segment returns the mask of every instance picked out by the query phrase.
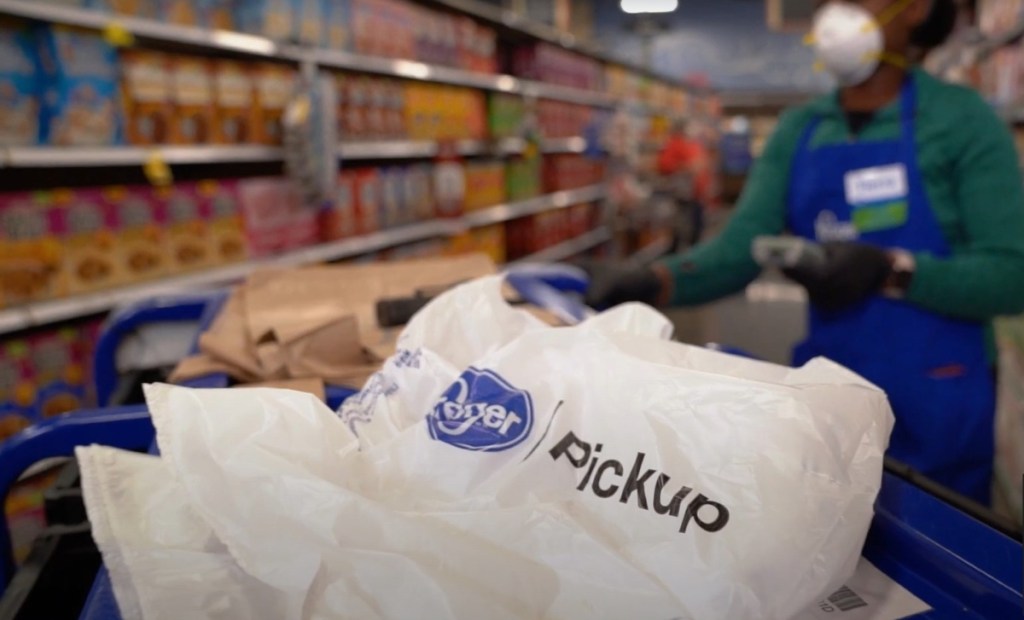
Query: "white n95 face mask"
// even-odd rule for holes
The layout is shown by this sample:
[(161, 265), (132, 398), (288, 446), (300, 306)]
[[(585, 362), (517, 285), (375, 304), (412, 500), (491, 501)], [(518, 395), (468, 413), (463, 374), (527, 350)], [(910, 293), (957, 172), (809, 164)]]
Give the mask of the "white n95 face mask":
[(828, 2), (815, 15), (810, 40), (819, 61), (827, 71), (833, 75), (841, 86), (852, 86), (862, 83), (875, 72), (883, 56), (884, 44), (882, 28), (871, 12), (861, 6), (847, 2)]

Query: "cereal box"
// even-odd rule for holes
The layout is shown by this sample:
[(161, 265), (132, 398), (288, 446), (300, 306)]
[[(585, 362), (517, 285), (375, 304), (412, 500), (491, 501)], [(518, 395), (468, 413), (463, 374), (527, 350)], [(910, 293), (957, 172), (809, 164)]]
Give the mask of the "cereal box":
[(208, 240), (210, 244), (210, 259), (212, 264), (225, 264), (243, 261), (249, 257), (249, 250), (239, 197), (238, 181), (203, 181), (197, 184), (198, 193), (202, 199), (201, 212), (207, 223)]
[(356, 210), (359, 223), (357, 227), (359, 234), (373, 233), (379, 229), (382, 217), (380, 177), (375, 169), (370, 168), (359, 170), (356, 174), (355, 188), (356, 202)]
[(349, 0), (320, 0), (321, 24), (322, 24), (321, 45), (333, 49), (344, 50), (350, 49), (351, 43), (350, 38), (351, 8)]
[(87, 374), (86, 370), (89, 360), (85, 353), (82, 340), (77, 329), (70, 327), (53, 331), (40, 333), (31, 337), (28, 342), (33, 384), (36, 392), (35, 415), (37, 419), (44, 419), (79, 409), (85, 405), (87, 398)]
[(212, 29), (233, 30), (235, 29), (232, 0), (199, 0), (198, 4), (199, 10), (199, 25), (203, 27)]
[(121, 52), (121, 84), (122, 100), (126, 118), (126, 134), (129, 144), (144, 145), (161, 144), (169, 141), (172, 121), (173, 108), (171, 97), (170, 59), (164, 54), (156, 52), (132, 49)]
[(290, 182), (283, 178), (255, 178), (242, 180), (239, 184), (239, 195), (248, 244), (252, 256), (259, 257), (275, 255), (296, 248), (314, 244), (319, 240), (319, 215), (315, 210), (302, 207)]
[(176, 144), (204, 144), (212, 141), (215, 120), (214, 109), (214, 92), (211, 65), (206, 59), (198, 57), (180, 56), (171, 58), (171, 99), (174, 105), (170, 135), (170, 142)]
[(87, 0), (88, 7), (98, 10), (111, 11), (118, 14), (136, 17), (153, 18), (157, 15), (158, 4), (159, 0)]
[(156, 8), (156, 18), (163, 22), (177, 25), (192, 26), (200, 25), (201, 11), (201, 4), (192, 0), (155, 0)]
[(404, 181), (406, 207), (409, 212), (409, 218), (413, 221), (419, 221), (428, 220), (436, 216), (436, 207), (432, 185), (432, 170), (429, 164), (418, 164), (407, 169)]
[(0, 441), (5, 440), (32, 424), (36, 397), (35, 385), (31, 380), (28, 344), (23, 339), (5, 340), (0, 347)]
[(37, 201), (48, 206), (51, 219), (51, 229), (59, 233), (63, 256), (59, 279), (59, 286), (61, 294), (74, 294), (88, 292), (111, 286), (125, 280), (119, 262), (114, 254), (116, 223), (115, 208), (101, 190), (56, 190), (37, 195)]
[(119, 273), (125, 282), (134, 282), (150, 280), (168, 274), (169, 264), (163, 250), (165, 246), (163, 237), (164, 203), (149, 186), (136, 186), (131, 188), (116, 187), (106, 188), (104, 192), (108, 200), (116, 207), (116, 225), (113, 252), (116, 258)]
[(40, 112), (41, 92), (34, 39), (28, 27), (17, 21), (0, 20), (0, 109), (4, 110), (0, 117), (0, 145), (33, 145), (40, 139)]
[(218, 60), (214, 65), (215, 128), (213, 135), (215, 141), (222, 144), (234, 144), (254, 141), (254, 131), (258, 121), (256, 107), (254, 103), (254, 85), (252, 75), (247, 65), (232, 60)]
[(120, 140), (121, 109), (118, 96), (118, 69), (116, 52), (97, 32), (60, 26), (41, 27), (35, 30), (42, 71), (44, 99), (44, 141), (50, 144), (65, 146), (87, 146), (117, 144)]
[(210, 236), (209, 223), (203, 208), (206, 202), (200, 194), (196, 184), (188, 183), (177, 183), (173, 187), (153, 189), (157, 196), (164, 206), (163, 240), (165, 245), (165, 258), (169, 273), (177, 273), (206, 268), (216, 264), (214, 244)]
[(287, 40), (293, 35), (294, 27), (292, 0), (246, 0), (234, 3), (234, 19), (235, 27), (240, 31), (279, 40)]
[(403, 202), (404, 198), (403, 183), (404, 173), (399, 167), (393, 167), (380, 170), (378, 174), (380, 194), (378, 224), (379, 228), (388, 228), (397, 226), (403, 223), (401, 219), (404, 208)]
[(34, 200), (32, 195), (25, 193), (0, 195), (0, 307), (11, 306), (53, 297), (59, 293), (58, 276), (62, 261), (62, 246), (53, 233), (48, 209)]
[(357, 234), (357, 221), (355, 191), (355, 174), (351, 171), (345, 171), (340, 174), (334, 189), (334, 197), (321, 216), (322, 237), (326, 240), (333, 240), (351, 237)]
[(321, 44), (321, 40), (324, 30), (321, 13), (322, 0), (292, 0), (293, 14), (293, 38), (302, 43), (317, 46)]
[(291, 67), (272, 63), (262, 63), (254, 70), (258, 121), (254, 135), (256, 142), (263, 144), (276, 145), (282, 143), (282, 132), (281, 121), (284, 110), (294, 91), (297, 73)]

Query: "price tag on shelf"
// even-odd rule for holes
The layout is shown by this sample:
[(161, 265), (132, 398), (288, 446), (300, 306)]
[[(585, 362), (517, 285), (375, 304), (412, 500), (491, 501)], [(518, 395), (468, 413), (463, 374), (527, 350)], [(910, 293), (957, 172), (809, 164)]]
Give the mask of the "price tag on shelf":
[(170, 168), (158, 150), (153, 150), (147, 156), (146, 160), (143, 165), (143, 171), (148, 181), (153, 185), (159, 187), (165, 187), (170, 185), (173, 181), (173, 176)]
[(115, 20), (107, 23), (102, 32), (103, 39), (110, 45), (117, 48), (130, 47), (134, 45), (135, 41), (134, 35), (118, 21)]

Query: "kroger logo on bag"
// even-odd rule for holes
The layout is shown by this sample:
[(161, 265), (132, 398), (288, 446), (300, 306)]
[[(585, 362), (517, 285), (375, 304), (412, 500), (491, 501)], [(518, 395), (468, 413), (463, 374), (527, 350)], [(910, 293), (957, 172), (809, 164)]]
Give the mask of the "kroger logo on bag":
[(531, 397), (526, 391), (515, 388), (494, 372), (470, 367), (446, 390), (427, 418), (427, 425), (432, 438), (466, 450), (492, 452), (507, 450), (519, 444), (529, 435), (533, 422), (533, 407)]

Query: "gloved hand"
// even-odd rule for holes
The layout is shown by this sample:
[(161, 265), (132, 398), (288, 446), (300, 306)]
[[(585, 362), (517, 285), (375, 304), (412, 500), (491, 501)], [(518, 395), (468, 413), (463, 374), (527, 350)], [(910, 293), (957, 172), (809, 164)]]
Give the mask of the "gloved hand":
[(873, 245), (856, 242), (825, 242), (821, 245), (825, 253), (825, 262), (815, 267), (796, 268), (783, 270), (786, 276), (805, 287), (812, 303), (824, 311), (838, 311), (858, 303), (881, 290), (892, 271), (892, 264), (888, 251)]
[(658, 305), (664, 291), (664, 279), (655, 272), (655, 268), (632, 262), (622, 262), (602, 261), (583, 266), (591, 279), (586, 296), (587, 305), (596, 309), (604, 309), (624, 303), (634, 301), (645, 303), (651, 305)]

